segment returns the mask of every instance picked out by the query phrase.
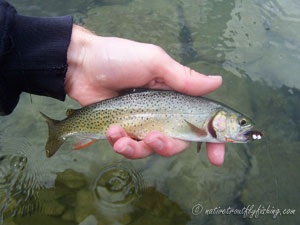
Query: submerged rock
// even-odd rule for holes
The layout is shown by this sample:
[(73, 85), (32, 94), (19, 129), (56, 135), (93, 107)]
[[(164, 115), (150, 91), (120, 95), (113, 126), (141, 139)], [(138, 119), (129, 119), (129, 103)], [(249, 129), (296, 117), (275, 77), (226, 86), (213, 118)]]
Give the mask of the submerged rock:
[(96, 218), (92, 215), (91, 215), (87, 217), (78, 225), (97, 225), (98, 222), (97, 222)]
[(63, 215), (62, 214), (62, 219), (66, 221), (74, 221), (75, 219), (74, 210), (70, 209), (68, 209), (68, 211), (67, 209)]
[(61, 173), (57, 173), (57, 177), (55, 181), (57, 187), (58, 186), (61, 184), (62, 184), (69, 188), (73, 189), (77, 189), (85, 187), (87, 185), (87, 181), (84, 175), (75, 171), (71, 169), (66, 169), (65, 171)]
[(138, 219), (133, 219), (133, 223), (130, 224), (138, 225), (141, 224), (145, 225), (150, 224), (162, 224), (166, 225), (171, 224), (186, 224), (190, 220), (190, 216), (184, 212), (178, 204), (174, 201), (170, 200), (168, 196), (163, 194), (158, 191), (153, 187), (147, 187), (141, 198), (136, 201), (135, 205), (137, 208), (135, 214), (134, 212), (132, 218), (136, 218)]
[(83, 220), (92, 214), (96, 214), (95, 211), (94, 204), (94, 200), (93, 193), (90, 191), (86, 189), (83, 189), (77, 192), (77, 201), (75, 209), (75, 219), (77, 223), (81, 223)]
[(64, 213), (65, 207), (65, 206), (58, 202), (59, 201), (53, 200), (51, 201), (50, 201), (43, 203), (42, 208), (42, 212), (46, 215), (53, 216), (57, 216), (62, 215), (63, 211)]
[(31, 225), (35, 224), (52, 225), (74, 225), (74, 223), (65, 221), (57, 217), (50, 216), (39, 214), (35, 215), (27, 216), (17, 216), (14, 220), (14, 222), (18, 225)]
[(6, 219), (5, 221), (5, 225), (17, 225), (13, 220), (11, 217), (10, 219)]
[(60, 198), (64, 196), (69, 192), (68, 189), (64, 188), (56, 187), (58, 188), (45, 189), (41, 189), (36, 192), (36, 194), (38, 198), (39, 201), (45, 202), (55, 200)]

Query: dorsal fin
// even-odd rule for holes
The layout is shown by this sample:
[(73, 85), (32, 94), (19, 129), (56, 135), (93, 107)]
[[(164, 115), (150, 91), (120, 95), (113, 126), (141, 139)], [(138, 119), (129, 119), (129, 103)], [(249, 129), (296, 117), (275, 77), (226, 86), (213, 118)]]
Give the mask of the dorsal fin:
[(121, 97), (123, 95), (125, 95), (135, 93), (149, 92), (160, 91), (171, 91), (169, 90), (162, 89), (158, 89), (142, 88), (128, 88), (130, 89), (125, 89), (120, 92)]
[(151, 91), (154, 89), (144, 88), (131, 88), (123, 90), (120, 92), (120, 95), (126, 95), (134, 93), (138, 93)]
[(70, 116), (72, 114), (77, 110), (75, 109), (67, 109), (66, 112), (66, 116)]

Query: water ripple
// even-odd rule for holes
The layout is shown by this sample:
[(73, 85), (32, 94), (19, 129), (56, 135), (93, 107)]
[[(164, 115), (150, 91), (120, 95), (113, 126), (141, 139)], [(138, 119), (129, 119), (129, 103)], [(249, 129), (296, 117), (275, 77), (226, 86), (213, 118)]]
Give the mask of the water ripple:
[(274, 16), (278, 16), (281, 20), (293, 22), (300, 22), (300, 8), (299, 4), (296, 3), (296, 1), (290, 0), (274, 0), (272, 1), (261, 1), (257, 2), (257, 6), (258, 4), (263, 10), (265, 14), (270, 16), (270, 17)]
[(39, 154), (35, 154), (35, 146), (30, 143), (26, 138), (20, 137), (15, 137), (6, 133), (1, 133), (0, 136), (0, 224), (3, 224), (3, 217), (7, 217), (30, 214), (38, 212), (39, 205), (38, 201), (37, 190), (41, 189), (47, 186), (46, 177), (44, 176), (43, 169), (42, 160), (38, 160)]
[(129, 164), (123, 163), (118, 163), (103, 168), (98, 174), (92, 186), (93, 194), (94, 192), (96, 206), (100, 212), (102, 214), (107, 218), (114, 218), (122, 216), (125, 213), (131, 212), (134, 208), (133, 203), (142, 195), (145, 186), (143, 176)]

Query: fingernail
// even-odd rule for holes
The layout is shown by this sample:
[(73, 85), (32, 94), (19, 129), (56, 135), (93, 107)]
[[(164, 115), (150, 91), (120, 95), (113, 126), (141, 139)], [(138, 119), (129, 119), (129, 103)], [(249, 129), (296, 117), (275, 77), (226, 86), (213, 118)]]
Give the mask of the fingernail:
[(129, 156), (133, 154), (133, 148), (129, 146), (126, 146), (120, 149), (121, 150), (116, 150), (118, 153), (123, 154), (127, 156)]
[(163, 149), (164, 145), (162, 141), (160, 139), (156, 138), (155, 139), (151, 139), (146, 142), (146, 144), (152, 145), (151, 146), (151, 147), (158, 151), (161, 151)]
[(219, 75), (208, 75), (209, 78), (214, 79), (218, 79), (223, 78)]

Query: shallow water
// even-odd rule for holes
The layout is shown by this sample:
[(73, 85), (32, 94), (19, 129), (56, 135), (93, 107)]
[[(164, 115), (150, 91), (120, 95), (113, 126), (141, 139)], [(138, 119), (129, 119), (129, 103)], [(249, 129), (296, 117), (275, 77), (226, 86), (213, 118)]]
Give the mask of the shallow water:
[[(227, 144), (225, 163), (220, 167), (214, 167), (208, 162), (205, 151), (196, 154), (195, 146), (179, 155), (169, 158), (153, 156), (146, 159), (131, 161), (113, 153), (112, 149), (105, 140), (80, 151), (71, 151), (71, 141), (64, 144), (58, 153), (50, 159), (46, 158), (44, 148), (47, 137), (47, 126), (38, 111), (46, 112), (51, 117), (59, 119), (65, 116), (65, 109), (80, 107), (77, 103), (69, 99), (63, 102), (44, 97), (22, 94), (20, 102), (12, 116), (1, 117), (0, 144), (0, 221), (5, 224), (153, 224), (300, 224), (299, 182), (300, 107), (300, 78), (298, 74), (298, 64), (300, 57), (300, 6), (297, 0), (246, 1), (238, 0), (186, 0), (182, 1), (160, 0), (72, 0), (65, 1), (11, 0), (21, 14), (40, 16), (51, 16), (73, 14), (76, 22), (104, 36), (116, 36), (161, 45), (172, 57), (198, 71), (207, 74), (222, 74), (224, 82), (221, 88), (208, 96), (224, 103), (254, 118), (258, 129), (265, 131), (264, 141), (245, 144)], [(247, 209), (245, 214), (241, 214), (237, 211), (222, 215), (221, 209)], [(295, 215), (282, 215), (289, 210), (296, 210)], [(270, 211), (261, 211), (266, 207)], [(281, 214), (277, 215), (279, 209)]]

